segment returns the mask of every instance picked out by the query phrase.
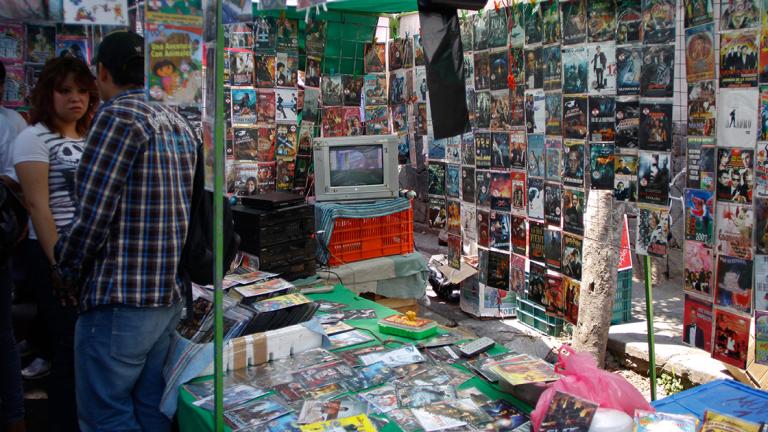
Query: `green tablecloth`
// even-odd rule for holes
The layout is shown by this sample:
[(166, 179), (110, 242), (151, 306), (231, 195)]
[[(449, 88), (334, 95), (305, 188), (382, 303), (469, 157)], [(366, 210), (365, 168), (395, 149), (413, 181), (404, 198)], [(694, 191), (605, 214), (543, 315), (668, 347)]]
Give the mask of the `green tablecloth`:
[[(179, 394), (178, 415), (181, 432), (200, 431), (213, 431), (213, 416), (211, 412), (193, 405), (195, 398), (182, 387)], [(347, 309), (374, 309), (379, 319), (398, 313), (393, 310), (366, 299), (360, 297), (338, 284), (333, 292), (307, 295), (314, 300), (323, 300), (341, 303), (348, 305)], [(526, 413), (530, 413), (531, 407), (519, 401), (508, 394), (499, 391), (497, 385), (491, 384), (481, 378), (474, 376), (457, 388), (462, 389), (474, 387), (493, 400), (504, 399), (522, 410)], [(414, 340), (381, 334), (378, 330), (377, 319), (346, 321), (354, 327), (370, 330), (383, 339), (394, 339), (412, 343)], [(391, 432), (402, 431), (395, 422), (391, 422), (380, 432)], [(500, 354), (508, 351), (502, 345), (498, 344), (488, 352), (492, 355)], [(338, 350), (355, 349), (380, 343), (375, 340), (366, 344), (357, 345)], [(460, 366), (455, 366), (460, 369), (467, 370)]]

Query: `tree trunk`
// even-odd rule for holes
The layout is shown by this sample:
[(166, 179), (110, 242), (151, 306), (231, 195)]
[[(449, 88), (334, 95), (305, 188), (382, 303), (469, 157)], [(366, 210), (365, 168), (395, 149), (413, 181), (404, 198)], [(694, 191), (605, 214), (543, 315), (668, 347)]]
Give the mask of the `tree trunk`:
[(580, 293), (578, 322), (573, 335), (573, 347), (578, 351), (589, 353), (595, 358), (599, 366), (603, 365), (605, 356), (617, 282), (617, 267), (616, 259), (618, 255), (617, 242), (612, 234), (614, 230), (613, 217), (612, 192), (605, 190), (590, 190), (584, 217), (585, 235), (583, 246), (583, 257), (582, 280)]

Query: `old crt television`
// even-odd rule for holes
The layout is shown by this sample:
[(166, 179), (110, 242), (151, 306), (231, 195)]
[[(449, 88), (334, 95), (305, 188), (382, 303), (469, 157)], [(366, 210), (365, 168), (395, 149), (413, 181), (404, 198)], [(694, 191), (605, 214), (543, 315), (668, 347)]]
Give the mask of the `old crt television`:
[(313, 142), (313, 155), (315, 178), (315, 194), (317, 202), (326, 201), (373, 200), (398, 197), (399, 187), (397, 151), (398, 140), (396, 135), (382, 135), (378, 136), (361, 136), (326, 138), (316, 138)]

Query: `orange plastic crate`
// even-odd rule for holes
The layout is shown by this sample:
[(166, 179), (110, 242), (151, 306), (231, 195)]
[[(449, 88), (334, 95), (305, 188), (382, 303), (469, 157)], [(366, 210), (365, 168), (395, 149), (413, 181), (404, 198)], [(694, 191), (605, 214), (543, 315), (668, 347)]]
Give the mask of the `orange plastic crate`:
[(334, 266), (379, 257), (412, 253), (414, 249), (413, 220), (413, 211), (412, 207), (406, 210), (388, 215), (370, 218), (335, 218), (333, 232), (328, 246), (329, 252), (329, 265)]

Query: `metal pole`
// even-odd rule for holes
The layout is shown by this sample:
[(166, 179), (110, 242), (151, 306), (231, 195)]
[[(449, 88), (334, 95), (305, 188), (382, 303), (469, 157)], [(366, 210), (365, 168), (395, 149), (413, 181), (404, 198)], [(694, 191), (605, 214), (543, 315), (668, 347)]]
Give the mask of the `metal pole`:
[(645, 289), (646, 299), (646, 313), (649, 354), (649, 366), (650, 388), (651, 400), (656, 401), (656, 383), (657, 385), (656, 375), (655, 344), (653, 318), (653, 304), (652, 293), (651, 270), (651, 261), (650, 257), (646, 255), (643, 260), (644, 264)]
[(214, 183), (213, 194), (214, 212), (214, 327), (214, 373), (215, 395), (215, 431), (220, 432), (224, 431), (223, 410), (223, 312), (222, 308), (223, 298), (222, 282), (223, 278), (223, 212), (224, 156), (224, 91), (223, 87), (224, 65), (224, 30), (222, 22), (222, 0), (216, 0), (216, 41), (215, 94), (216, 102), (214, 136), (214, 155), (213, 159)]

